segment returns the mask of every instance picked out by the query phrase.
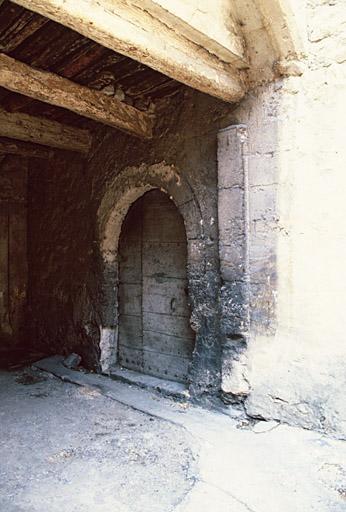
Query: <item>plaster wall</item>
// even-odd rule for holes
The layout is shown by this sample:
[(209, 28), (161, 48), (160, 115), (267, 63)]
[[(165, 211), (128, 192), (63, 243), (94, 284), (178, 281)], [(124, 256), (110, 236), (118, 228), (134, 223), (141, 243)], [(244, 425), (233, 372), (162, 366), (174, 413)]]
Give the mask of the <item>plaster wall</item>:
[(346, 114), (345, 93), (346, 80), (345, 5), (343, 1), (316, 1), (306, 2), (306, 56), (302, 63), (303, 75), (285, 78), (252, 91), (234, 112), (237, 122), (245, 124), (248, 130), (247, 161), (249, 181), (249, 206), (250, 224), (249, 243), (251, 332), (248, 356), (250, 394), (246, 402), (247, 411), (252, 415), (278, 419), (309, 428), (322, 429), (341, 437), (346, 437), (346, 406), (344, 391), (346, 386), (345, 299), (346, 267), (345, 189), (346, 185), (344, 164), (346, 156), (344, 139)]

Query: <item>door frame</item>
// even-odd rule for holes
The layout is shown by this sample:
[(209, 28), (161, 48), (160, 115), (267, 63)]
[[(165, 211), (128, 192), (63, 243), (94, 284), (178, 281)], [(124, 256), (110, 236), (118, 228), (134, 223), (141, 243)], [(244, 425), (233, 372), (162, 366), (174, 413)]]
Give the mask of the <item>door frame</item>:
[(119, 173), (108, 188), (101, 202), (98, 212), (98, 234), (102, 280), (100, 284), (100, 293), (102, 297), (102, 304), (100, 334), (100, 363), (103, 372), (110, 375), (117, 365), (118, 341), (118, 244), (123, 221), (131, 205), (146, 192), (153, 189), (159, 189), (167, 194), (179, 211), (184, 221), (187, 241), (187, 273), (189, 301), (191, 309), (190, 325), (195, 333), (195, 345), (189, 375), (190, 389), (194, 389), (196, 395), (219, 388), (220, 376), (220, 349), (218, 335), (218, 320), (219, 316), (218, 301), (220, 284), (216, 276), (208, 274), (207, 257), (208, 246), (204, 231), (204, 223), (210, 219), (203, 219), (201, 208), (192, 188), (183, 175), (174, 167), (163, 162), (158, 164), (149, 165), (144, 164), (138, 167), (128, 167)]

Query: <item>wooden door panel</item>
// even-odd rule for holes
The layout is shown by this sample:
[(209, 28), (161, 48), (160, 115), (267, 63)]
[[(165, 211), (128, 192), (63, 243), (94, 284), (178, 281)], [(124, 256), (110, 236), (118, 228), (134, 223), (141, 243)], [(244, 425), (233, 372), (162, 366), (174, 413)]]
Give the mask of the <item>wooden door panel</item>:
[(142, 371), (149, 374), (182, 382), (187, 382), (188, 370), (194, 346), (194, 334), (189, 323), (190, 314), (187, 295), (187, 244), (183, 220), (173, 202), (162, 192), (156, 190), (146, 193), (131, 209), (124, 223), (120, 241), (119, 268), (120, 283), (119, 288), (119, 361), (125, 367)]
[(141, 316), (126, 315), (122, 314), (119, 318), (119, 344), (125, 346), (129, 348), (140, 349), (142, 348), (142, 320)]
[(190, 359), (186, 358), (177, 357), (170, 355), (161, 354), (156, 351), (149, 351), (145, 349), (143, 351), (143, 371), (151, 375), (181, 382), (186, 382), (188, 373)]
[(145, 313), (155, 313), (179, 317), (189, 318), (189, 313), (187, 301), (186, 286), (187, 285), (186, 280), (179, 279), (170, 279), (159, 281), (155, 278), (145, 277), (147, 278), (143, 278), (143, 313), (145, 318)]
[(119, 278), (118, 299), (119, 303), (118, 312), (119, 316), (118, 345), (118, 353), (119, 363), (123, 366), (130, 369), (140, 371), (142, 370), (142, 281), (142, 257), (141, 253), (142, 239), (142, 204), (134, 204), (130, 210), (124, 221), (122, 232), (119, 243)]
[(119, 313), (122, 314), (141, 316), (142, 314), (142, 284), (122, 283), (119, 286)]
[(195, 336), (188, 322), (177, 322), (176, 317), (169, 315), (161, 315), (156, 313), (152, 313), (146, 312), (146, 313), (143, 319), (143, 330), (152, 331), (164, 334), (168, 334), (174, 336), (186, 339), (193, 340)]
[[(164, 194), (158, 191), (153, 191), (144, 197), (143, 220), (143, 239), (147, 242), (179, 242), (186, 243), (186, 235), (183, 220), (173, 202), (169, 200), (168, 196), (164, 196)], [(165, 197), (160, 198), (160, 194)]]
[(176, 336), (169, 334), (164, 334), (160, 332), (148, 330), (143, 329), (143, 335), (145, 338), (145, 349), (153, 351), (157, 351), (159, 353), (163, 353), (167, 355), (173, 355), (179, 357), (185, 357), (189, 358), (192, 352), (194, 343), (192, 339), (187, 339)]
[(156, 242), (149, 242), (143, 241), (143, 275), (147, 277), (168, 278), (166, 277), (186, 279), (186, 242), (164, 242), (160, 243)]
[(121, 272), (120, 275), (120, 282), (123, 283), (141, 284), (142, 280), (142, 264), (141, 243), (141, 239), (131, 239), (126, 242), (123, 246), (120, 255), (119, 254)]
[(137, 349), (129, 348), (125, 346), (119, 344), (119, 364), (124, 367), (128, 369), (140, 372), (144, 371), (143, 370), (143, 348)]

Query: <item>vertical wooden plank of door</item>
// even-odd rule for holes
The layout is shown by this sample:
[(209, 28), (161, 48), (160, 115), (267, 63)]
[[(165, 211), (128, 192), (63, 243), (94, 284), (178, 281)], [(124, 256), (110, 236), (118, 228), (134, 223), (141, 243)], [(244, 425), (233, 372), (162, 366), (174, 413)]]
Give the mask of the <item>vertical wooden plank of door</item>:
[(173, 202), (162, 192), (156, 190), (146, 194), (144, 198), (143, 227), (143, 354), (144, 372), (158, 376), (183, 382), (187, 380), (188, 368), (193, 348), (194, 338), (189, 322), (189, 310), (187, 300), (186, 256), (187, 244), (183, 220)]
[(142, 371), (143, 367), (142, 353), (142, 260), (141, 247), (142, 243), (141, 239), (142, 235), (142, 204), (138, 202), (132, 205), (123, 223), (121, 235), (119, 243), (119, 335), (118, 339), (119, 351), (118, 349), (119, 362), (122, 366), (133, 370)]

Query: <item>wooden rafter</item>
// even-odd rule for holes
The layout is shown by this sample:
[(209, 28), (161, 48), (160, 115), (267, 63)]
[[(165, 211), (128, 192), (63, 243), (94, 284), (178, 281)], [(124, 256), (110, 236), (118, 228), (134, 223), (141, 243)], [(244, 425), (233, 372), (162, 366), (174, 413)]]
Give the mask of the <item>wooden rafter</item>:
[(153, 119), (147, 114), (114, 98), (109, 97), (101, 92), (95, 91), (52, 73), (36, 69), (0, 53), (0, 86), (10, 90), (53, 105), (65, 108), (81, 115), (141, 137), (152, 138)]
[(0, 109), (0, 136), (43, 145), (66, 150), (76, 151), (82, 153), (87, 154), (91, 146), (92, 139), (88, 131), (64, 125), (60, 123), (22, 113), (10, 113)]
[(240, 100), (245, 95), (245, 87), (239, 71), (236, 67), (224, 61), (197, 42), (191, 40), (161, 19), (154, 16), (149, 12), (136, 0), (59, 0), (14, 0), (17, 4), (39, 13), (72, 29), (108, 48), (134, 59), (183, 83), (194, 88), (225, 100), (233, 102)]
[(18, 141), (4, 138), (0, 138), (0, 155), (12, 154), (20, 156), (27, 157), (45, 159), (51, 159), (54, 155), (54, 151), (46, 147), (38, 145), (28, 142)]

